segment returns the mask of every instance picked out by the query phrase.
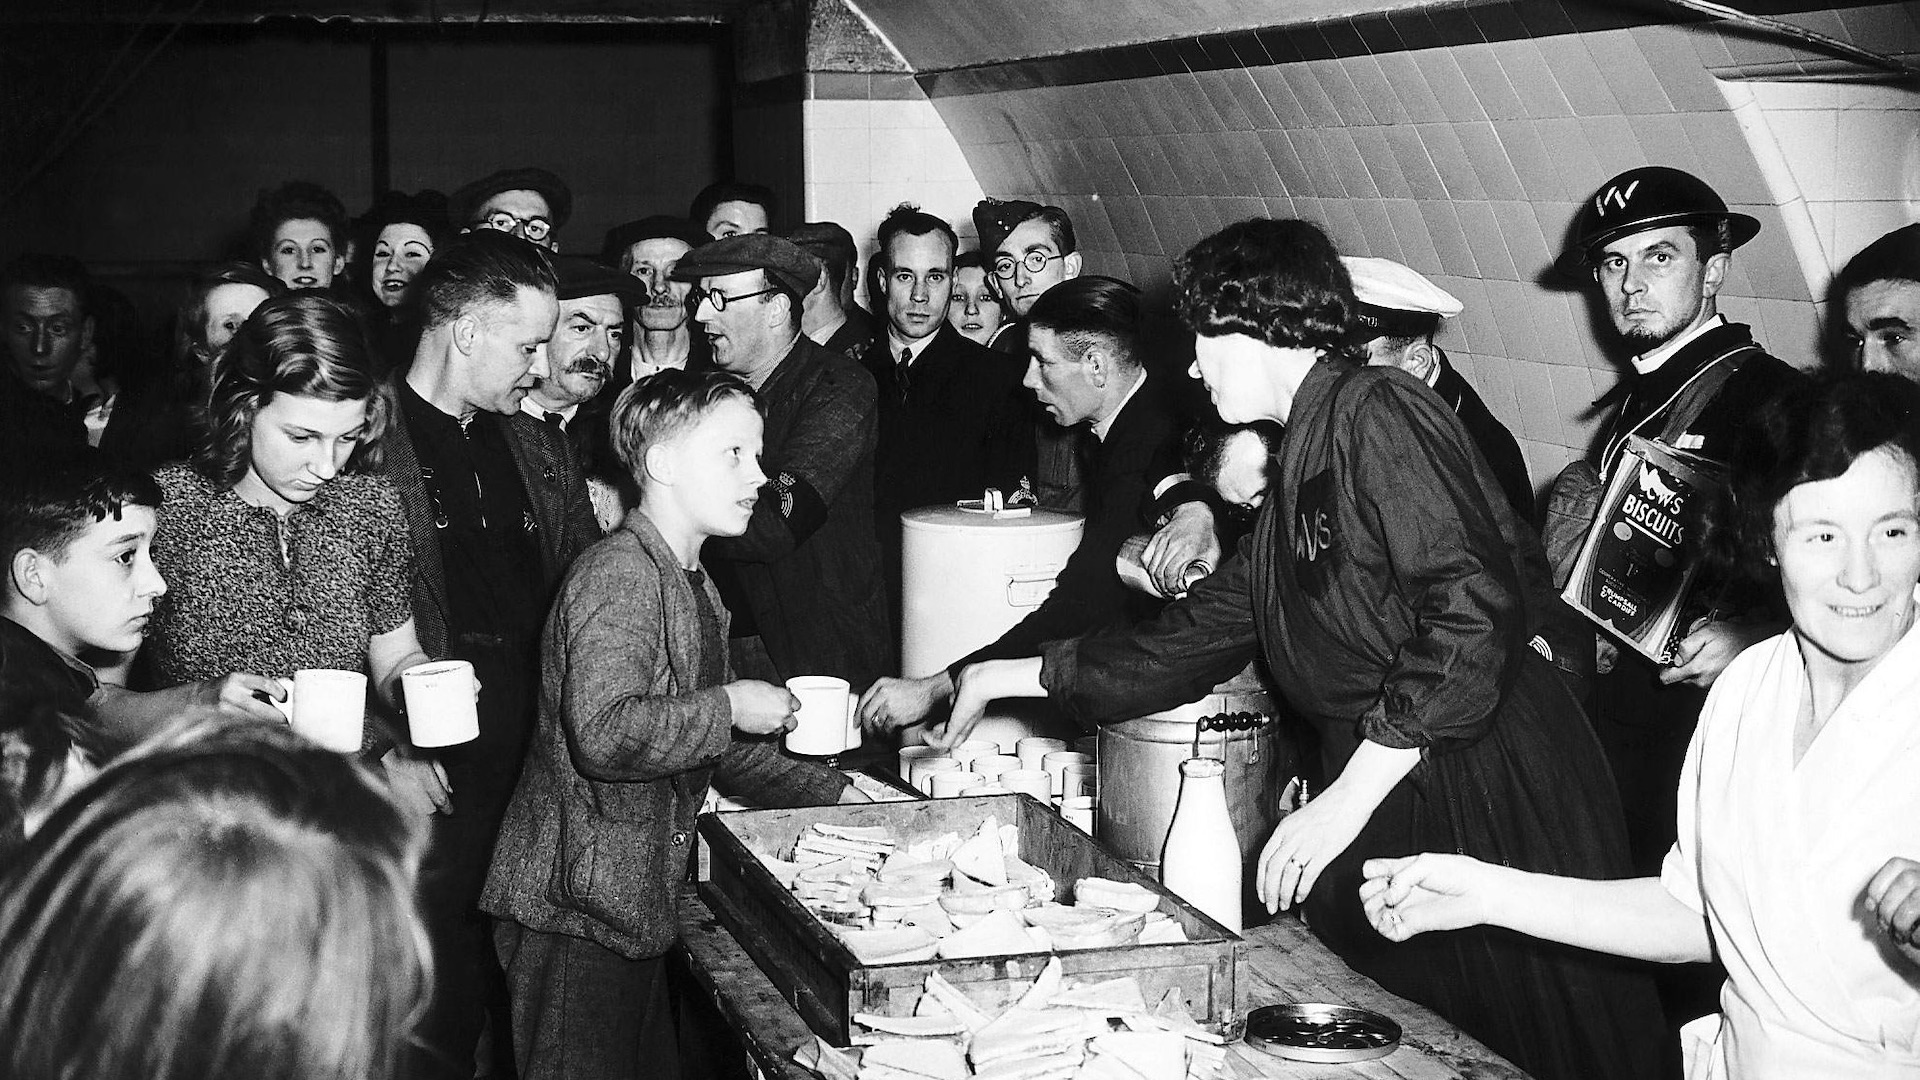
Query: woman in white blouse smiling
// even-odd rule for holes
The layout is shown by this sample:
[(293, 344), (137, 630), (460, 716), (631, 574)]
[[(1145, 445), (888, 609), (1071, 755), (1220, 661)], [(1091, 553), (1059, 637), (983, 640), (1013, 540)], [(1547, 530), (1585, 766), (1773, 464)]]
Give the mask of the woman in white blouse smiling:
[(1362, 894), (1375, 927), (1396, 941), (1427, 931), (1487, 923), (1587, 948), (1672, 963), (1719, 958), (1729, 970), (1718, 1016), (1705, 1017), (1682, 1030), (1689, 1077), (1913, 1077), (1920, 1070), (1920, 706), (1920, 632), (1914, 629), (1920, 569), (1920, 388), (1894, 375), (1857, 375), (1829, 382), (1760, 416), (1734, 461), (1731, 507), (1720, 535), (1748, 566), (1777, 576), (1795, 623), (1789, 632), (1748, 649), (1726, 670), (1707, 701), (1681, 780), (1678, 840), (1657, 880), (1591, 881), (1546, 877), (1436, 853), (1370, 861)]

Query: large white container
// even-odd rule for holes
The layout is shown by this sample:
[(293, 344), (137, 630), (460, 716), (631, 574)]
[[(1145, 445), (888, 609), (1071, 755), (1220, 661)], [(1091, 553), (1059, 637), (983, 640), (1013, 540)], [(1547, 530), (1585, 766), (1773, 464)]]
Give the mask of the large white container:
[(913, 679), (934, 673), (998, 637), (1039, 606), (1052, 589), (1057, 575), (1079, 544), (1084, 524), (1078, 515), (1036, 510), (1025, 516), (996, 517), (951, 506), (933, 506), (902, 513), (903, 610), (901, 652), (902, 674)]
[[(1083, 521), (1078, 515), (1036, 510), (1027, 515), (995, 517), (950, 506), (937, 506), (903, 512), (902, 675), (917, 678), (943, 670), (958, 659), (995, 640), (1039, 606), (1053, 588), (1057, 575), (1082, 539)], [(1011, 700), (991, 707), (972, 737), (994, 741), (1003, 753), (1012, 753), (1019, 738), (1034, 735), (1068, 737), (1078, 733), (1045, 702)], [(902, 737), (914, 742), (925, 732), (907, 728)]]

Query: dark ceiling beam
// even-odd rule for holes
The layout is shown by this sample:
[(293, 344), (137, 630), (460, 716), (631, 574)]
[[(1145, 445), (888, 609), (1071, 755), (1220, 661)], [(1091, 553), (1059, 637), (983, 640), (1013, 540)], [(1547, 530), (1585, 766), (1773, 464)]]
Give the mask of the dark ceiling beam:
[(8, 0), (0, 5), (0, 25), (57, 24), (169, 24), (183, 20), (192, 25), (251, 25), (276, 19), (341, 20), (370, 25), (575, 24), (692, 24), (729, 22), (744, 4), (744, 0), (205, 0), (197, 5), (191, 0), (65, 0)]

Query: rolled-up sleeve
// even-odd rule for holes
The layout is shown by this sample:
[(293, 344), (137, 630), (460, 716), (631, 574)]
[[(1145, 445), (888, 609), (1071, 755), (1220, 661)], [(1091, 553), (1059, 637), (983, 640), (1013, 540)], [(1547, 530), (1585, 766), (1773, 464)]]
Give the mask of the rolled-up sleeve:
[(1249, 562), (1243, 550), (1194, 587), (1184, 599), (1169, 604), (1151, 620), (1043, 645), (1041, 681), (1050, 699), (1083, 728), (1133, 718), (1193, 701), (1245, 667), (1255, 653), (1257, 642), (1249, 589)]
[(1380, 382), (1362, 409), (1365, 423), (1355, 434), (1353, 487), (1369, 531), (1380, 540), (1394, 587), (1412, 615), (1413, 633), (1396, 647), (1376, 699), (1359, 719), (1361, 736), (1388, 747), (1440, 750), (1475, 742), (1486, 731), (1504, 691), (1508, 669), (1526, 633), (1516, 567), (1473, 470), (1479, 465), (1463, 430), (1439, 398), (1390, 382)]

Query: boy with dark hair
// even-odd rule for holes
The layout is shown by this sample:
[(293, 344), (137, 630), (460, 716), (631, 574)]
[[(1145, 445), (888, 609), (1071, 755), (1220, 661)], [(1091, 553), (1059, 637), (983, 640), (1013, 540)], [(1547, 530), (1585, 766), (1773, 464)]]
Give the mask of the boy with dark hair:
[(104, 748), (92, 721), (91, 701), (100, 690), (98, 679), (79, 654), (96, 650), (131, 652), (139, 647), (153, 604), (166, 588), (149, 555), (161, 493), (146, 475), (66, 469), (24, 472), (0, 486), (0, 555), (5, 558), (6, 580), (0, 595), (0, 746), (0, 853), (18, 844), (63, 793), (86, 779)]
[(141, 647), (154, 604), (167, 588), (150, 555), (162, 492), (147, 474), (84, 465), (50, 470), (19, 470), (0, 484), (0, 553), (7, 577), (0, 589), (0, 851), (15, 834), (17, 814), (29, 824), (56, 794), (77, 784), (99, 759), (130, 744), (172, 718), (190, 715), (239, 715), (276, 722), (283, 720), (267, 698), (284, 699), (285, 692), (276, 681), (244, 672), (145, 694), (102, 683), (85, 656), (130, 655)]
[(512, 995), (514, 1042), (521, 1076), (677, 1077), (680, 1073), (663, 961), (677, 938), (677, 894), (686, 871), (695, 822), (710, 781), (773, 806), (866, 800), (838, 772), (788, 757), (768, 738), (793, 727), (794, 698), (782, 686), (734, 677), (728, 662), (726, 613), (699, 560), (706, 538), (745, 533), (765, 475), (758, 464), (763, 424), (748, 386), (728, 374), (668, 369), (623, 390), (610, 418), (613, 447), (640, 490), (640, 502), (616, 531), (581, 555), (569, 571), (543, 631), (539, 721), (527, 762), (503, 824), (481, 907), (497, 917), (495, 937)]

